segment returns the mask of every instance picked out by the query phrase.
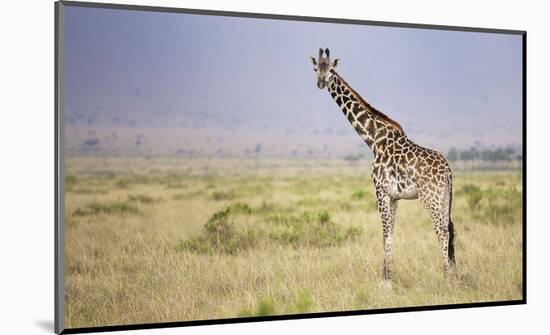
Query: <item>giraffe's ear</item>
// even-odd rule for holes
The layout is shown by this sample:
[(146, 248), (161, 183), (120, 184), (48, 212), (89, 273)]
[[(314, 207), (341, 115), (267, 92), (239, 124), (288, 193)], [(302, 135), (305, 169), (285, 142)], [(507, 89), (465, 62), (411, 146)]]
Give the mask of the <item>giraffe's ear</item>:
[(312, 64), (315, 66), (317, 65), (317, 62), (315, 58), (313, 57), (309, 57)]
[(332, 63), (332, 67), (334, 68), (337, 67), (338, 63), (339, 65), (340, 60), (337, 58), (338, 59), (334, 59)]

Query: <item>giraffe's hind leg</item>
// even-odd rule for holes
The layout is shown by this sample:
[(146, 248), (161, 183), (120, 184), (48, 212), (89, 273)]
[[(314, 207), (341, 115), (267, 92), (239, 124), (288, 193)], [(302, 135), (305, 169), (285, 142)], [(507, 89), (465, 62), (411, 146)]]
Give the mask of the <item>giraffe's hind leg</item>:
[(454, 265), (454, 247), (453, 243), (454, 235), (454, 228), (450, 219), (450, 189), (446, 186), (439, 190), (430, 192), (420, 192), (419, 196), (423, 206), (428, 212), (432, 221), (434, 230), (436, 234), (440, 248), (443, 262), (444, 274), (447, 275), (451, 269), (451, 266)]

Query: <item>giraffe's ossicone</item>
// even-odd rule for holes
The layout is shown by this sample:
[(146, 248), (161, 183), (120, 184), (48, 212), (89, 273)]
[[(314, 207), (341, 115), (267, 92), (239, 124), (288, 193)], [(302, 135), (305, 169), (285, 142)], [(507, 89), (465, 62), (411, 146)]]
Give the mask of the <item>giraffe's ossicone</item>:
[(391, 258), (392, 238), (398, 199), (419, 199), (431, 217), (441, 250), (445, 275), (455, 265), (454, 244), (454, 227), (451, 218), (452, 186), (452, 172), (446, 159), (438, 152), (418, 145), (408, 138), (399, 124), (367, 103), (335, 70), (340, 60), (336, 59), (331, 61), (329, 50), (319, 49), (318, 59), (311, 57), (317, 77), (317, 85), (321, 90), (326, 88), (347, 119), (373, 152), (372, 177), (382, 222), (384, 253), (383, 275), (385, 280), (391, 280)]

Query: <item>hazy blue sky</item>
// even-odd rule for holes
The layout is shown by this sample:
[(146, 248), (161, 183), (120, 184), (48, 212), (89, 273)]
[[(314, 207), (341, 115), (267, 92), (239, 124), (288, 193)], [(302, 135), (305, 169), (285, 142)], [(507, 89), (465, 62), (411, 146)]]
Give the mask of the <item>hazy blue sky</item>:
[[(73, 135), (84, 142), (86, 136), (101, 136), (102, 129), (139, 129), (139, 136), (148, 137), (147, 129), (213, 129), (238, 130), (239, 136), (250, 130), (250, 142), (261, 143), (261, 132), (285, 132), (281, 141), (293, 141), (293, 133), (302, 136), (338, 136), (346, 138), (355, 146), (360, 141), (327, 92), (318, 89), (308, 56), (316, 56), (319, 47), (329, 47), (333, 57), (340, 58), (339, 73), (370, 103), (400, 123), (413, 140), (445, 151), (449, 146), (466, 147), (478, 141), (487, 146), (521, 143), (521, 36), (479, 33), (256, 19), (68, 7), (66, 11), (65, 64), (65, 104), (67, 128), (87, 131)], [(194, 142), (204, 141), (207, 137), (195, 136)]]

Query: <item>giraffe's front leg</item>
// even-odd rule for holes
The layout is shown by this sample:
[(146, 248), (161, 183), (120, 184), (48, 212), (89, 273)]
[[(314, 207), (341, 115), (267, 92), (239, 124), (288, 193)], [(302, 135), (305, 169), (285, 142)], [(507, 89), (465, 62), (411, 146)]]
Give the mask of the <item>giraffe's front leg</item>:
[(397, 201), (391, 199), (389, 195), (385, 194), (381, 189), (377, 189), (377, 200), (382, 222), (383, 234), (384, 255), (383, 272), (385, 283), (391, 285), (392, 271), (392, 239), (397, 205)]

